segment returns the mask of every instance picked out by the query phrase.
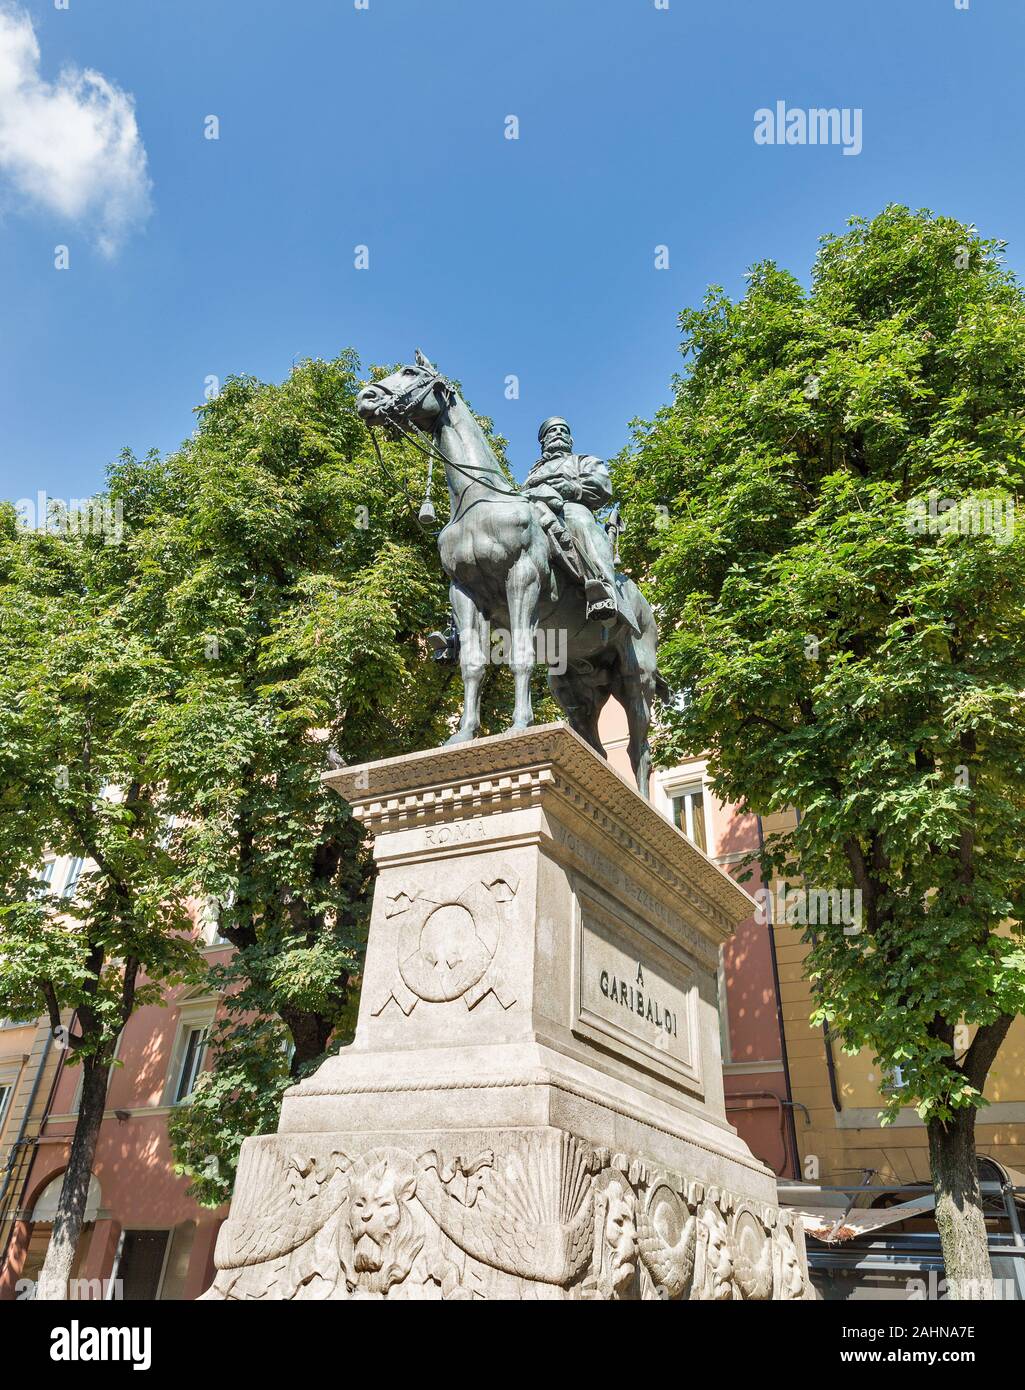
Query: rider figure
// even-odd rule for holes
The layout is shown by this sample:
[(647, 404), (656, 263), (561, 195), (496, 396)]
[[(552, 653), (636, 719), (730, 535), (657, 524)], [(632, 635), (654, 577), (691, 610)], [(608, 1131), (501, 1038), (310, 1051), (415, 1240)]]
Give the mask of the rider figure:
[(593, 513), (612, 502), (611, 478), (606, 463), (593, 456), (574, 453), (569, 424), (560, 417), (549, 417), (541, 425), (537, 436), (543, 453), (527, 477), (524, 487), (527, 496), (546, 505), (544, 525), (555, 541), (565, 565), (583, 585), (587, 602), (587, 619), (610, 623), (617, 616), (614, 551), (608, 534)]

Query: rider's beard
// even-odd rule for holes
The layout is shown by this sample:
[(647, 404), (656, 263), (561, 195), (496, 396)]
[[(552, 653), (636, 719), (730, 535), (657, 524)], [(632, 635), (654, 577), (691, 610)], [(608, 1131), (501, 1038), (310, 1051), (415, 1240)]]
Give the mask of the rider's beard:
[(557, 442), (543, 447), (541, 462), (547, 462), (554, 458), (567, 455), (571, 452), (571, 444), (563, 439)]

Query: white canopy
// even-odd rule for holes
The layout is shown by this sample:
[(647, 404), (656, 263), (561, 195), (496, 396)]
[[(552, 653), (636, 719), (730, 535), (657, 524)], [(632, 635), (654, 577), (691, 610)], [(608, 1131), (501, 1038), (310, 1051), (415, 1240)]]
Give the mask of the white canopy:
[[(52, 1222), (55, 1216), (64, 1176), (63, 1172), (51, 1180), (40, 1194), (32, 1211), (31, 1220), (35, 1222)], [(102, 1195), (100, 1186), (94, 1174), (91, 1173), (84, 1217), (85, 1222), (95, 1221), (102, 1206)]]

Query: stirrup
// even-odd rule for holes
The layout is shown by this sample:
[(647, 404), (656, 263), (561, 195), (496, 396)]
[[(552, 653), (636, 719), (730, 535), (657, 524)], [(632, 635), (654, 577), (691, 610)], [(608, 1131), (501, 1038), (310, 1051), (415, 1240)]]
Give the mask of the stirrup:
[(588, 620), (614, 620), (618, 611), (618, 607), (615, 596), (606, 585), (596, 579), (587, 579), (585, 583), (586, 615)]

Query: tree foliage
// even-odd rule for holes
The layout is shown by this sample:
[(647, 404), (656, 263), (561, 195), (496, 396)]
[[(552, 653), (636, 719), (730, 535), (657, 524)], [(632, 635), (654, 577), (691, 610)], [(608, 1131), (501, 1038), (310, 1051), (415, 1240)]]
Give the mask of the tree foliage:
[[(626, 561), (648, 571), (665, 626), (661, 663), (688, 698), (667, 720), (660, 755), (670, 763), (689, 750), (707, 749), (716, 792), (762, 814), (799, 808), (799, 825), (767, 846), (766, 868), (813, 885), (862, 891), (862, 931), (829, 921), (811, 928), (809, 966), (824, 1018), (849, 1049), (869, 1048), (884, 1068), (900, 1067), (905, 1084), (888, 1109), (914, 1099), (923, 1118), (947, 1121), (961, 1108), (978, 1106), (991, 1055), (1025, 999), (1021, 927), (1025, 889), (1025, 535), (1012, 514), (1025, 498), (1025, 300), (1002, 260), (1002, 245), (951, 219), (893, 206), (872, 221), (854, 219), (845, 234), (824, 237), (808, 288), (770, 262), (755, 267), (739, 302), (713, 287), (700, 308), (681, 314), (686, 363), (669, 406), (637, 429), (635, 445), (617, 464), (617, 485), (632, 501)], [(960, 1021), (978, 1031), (968, 1052), (954, 1044)]]
[(762, 868), (813, 888), (861, 893), (860, 931), (836, 917), (808, 925), (808, 969), (818, 991), (817, 1014), (850, 1051), (868, 1047), (883, 1070), (899, 1068), (904, 1085), (891, 1095), (885, 1118), (910, 1101), (927, 1124), (948, 1277), (983, 1282), (989, 1270), (975, 1173), (972, 1121), (999, 1044), (1025, 1001), (1025, 850), (1025, 532), (1013, 522), (1025, 495), (1025, 300), (996, 243), (952, 219), (895, 207), (822, 241), (808, 289), (771, 262), (756, 265), (739, 302), (713, 287), (701, 307), (681, 314), (686, 370), (675, 380), (674, 401), (638, 432), (615, 475), (632, 502), (626, 561), (648, 571), (663, 620), (662, 664), (686, 696), (667, 720), (660, 756), (669, 761), (707, 749), (716, 793), (760, 814), (799, 809), (798, 825), (767, 844)]
[[(48, 1015), (57, 1029), (66, 1010), (78, 1010), (78, 1027), (60, 1034), (76, 1058), (97, 1053), (108, 1064), (125, 1019), (136, 1005), (160, 997), (157, 981), (189, 978), (198, 964), (188, 939), (187, 890), (180, 865), (163, 845), (158, 711), (167, 688), (167, 666), (133, 626), (125, 597), (129, 566), (100, 536), (37, 532), (23, 532), (11, 507), (0, 513), (0, 870), (0, 1012), (21, 1016)], [(40, 877), (46, 854), (92, 860), (73, 897), (57, 896)]]
[[(198, 893), (216, 905), (222, 935), (236, 948), (232, 960), (211, 982), (228, 994), (228, 1011), (214, 1038), (214, 1068), (170, 1124), (176, 1152), (202, 1200), (215, 1203), (228, 1195), (242, 1137), (274, 1126), (283, 1085), (313, 1070), (328, 1048), (351, 1037), (372, 884), (372, 867), (361, 830), (344, 801), (320, 782), (330, 768), (400, 754), (444, 741), (459, 698), (458, 672), (433, 660), (426, 634), (447, 624), (447, 589), (432, 536), (416, 521), (427, 461), (407, 443), (386, 444), (383, 470), (353, 406), (359, 386), (357, 357), (349, 351), (333, 362), (304, 361), (280, 385), (233, 377), (200, 412), (194, 436), (168, 459), (125, 457), (112, 473), (110, 491), (137, 524), (132, 541), (142, 579), (133, 597), (134, 618), (173, 670), (174, 692), (162, 717), (165, 785), (175, 824), (174, 843)], [(435, 477), (435, 506), (443, 514), (443, 478)], [(493, 680), (492, 712), (507, 698)]]
[[(199, 976), (201, 963), (192, 941), (187, 876), (164, 842), (161, 718), (169, 684), (169, 667), (133, 622), (130, 597), (133, 581), (131, 557), (66, 517), (49, 517), (50, 531), (22, 532), (9, 506), (0, 517), (0, 1015), (48, 1018), (59, 1044), (83, 1067), (82, 1099), (38, 1296), (63, 1298), (81, 1225), (110, 1069), (122, 1029), (138, 1006), (160, 1000), (162, 988)], [(41, 875), (46, 854), (87, 862), (73, 894), (55, 893)]]

